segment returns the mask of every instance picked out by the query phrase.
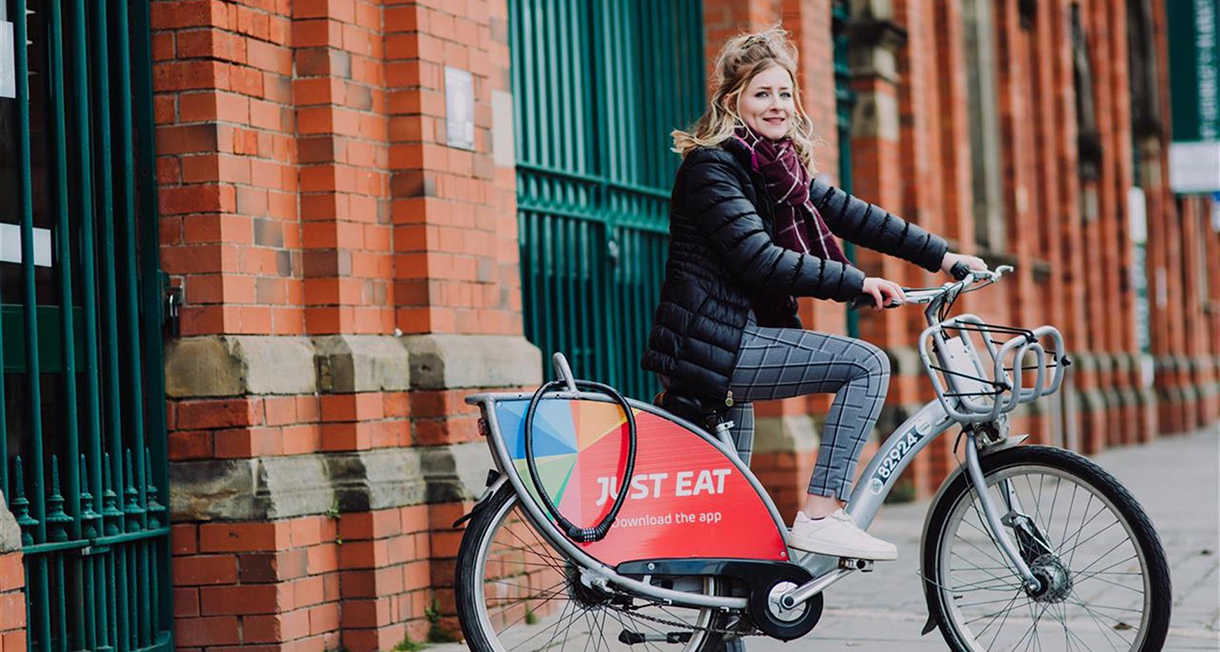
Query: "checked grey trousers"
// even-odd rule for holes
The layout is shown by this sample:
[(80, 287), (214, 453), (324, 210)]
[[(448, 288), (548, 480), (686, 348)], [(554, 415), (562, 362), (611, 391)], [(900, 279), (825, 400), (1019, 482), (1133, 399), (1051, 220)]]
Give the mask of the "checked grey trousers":
[(890, 370), (888, 358), (879, 348), (861, 340), (799, 329), (767, 328), (757, 327), (752, 315), (745, 328), (736, 366), (730, 380), (730, 388), (736, 402), (727, 416), (736, 424), (732, 434), (740, 457), (748, 466), (754, 441), (754, 417), (752, 401), (788, 398), (815, 393), (835, 393), (822, 433), (822, 439), (815, 467), (808, 488), (810, 494), (848, 499), (860, 452), (879, 415), (887, 392)]

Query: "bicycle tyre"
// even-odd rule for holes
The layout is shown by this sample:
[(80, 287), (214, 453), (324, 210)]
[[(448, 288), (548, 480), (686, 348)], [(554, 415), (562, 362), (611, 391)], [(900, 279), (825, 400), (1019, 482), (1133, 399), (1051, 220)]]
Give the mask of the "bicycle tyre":
[[(1093, 491), (1100, 505), (1115, 510), (1140, 563), (1144, 609), (1136, 636), (1128, 648), (1134, 652), (1154, 652), (1162, 649), (1168, 631), (1172, 598), (1170, 574), (1161, 542), (1149, 518), (1135, 499), (1116, 479), (1092, 461), (1066, 450), (1041, 446), (1022, 446), (983, 456), (980, 461), (983, 473), (993, 497), (997, 495), (993, 489), (1001, 479), (1015, 479), (1019, 471), (1027, 469), (1056, 477), (1056, 497), (1061, 480), (1071, 478), (1081, 487)], [(961, 652), (975, 652), (983, 647), (973, 632), (963, 630), (960, 611), (954, 605), (961, 591), (944, 567), (952, 565), (952, 550), (946, 550), (949, 524), (954, 520), (965, 522), (963, 500), (975, 495), (966, 473), (960, 473), (931, 508), (922, 558), (925, 596), (929, 610), (950, 649)], [(1080, 547), (1086, 525), (1075, 533), (1075, 541), (1066, 552), (1069, 556), (1065, 576), (1091, 580), (1099, 572), (1081, 575), (1078, 569), (1071, 567), (1076, 549)], [(1110, 635), (1095, 614), (1107, 616), (1112, 613), (1092, 610), (1086, 605), (1084, 609), (1104, 639)], [(1064, 606), (1061, 622), (1065, 642), (1078, 635), (1069, 632), (1066, 609), (1078, 607)], [(1041, 617), (1054, 606), (1046, 605), (1033, 620), (1034, 637)], [(1072, 598), (1070, 592), (1076, 588), (1068, 581), (1069, 594), (1061, 600), (1066, 605)], [(1067, 540), (1057, 545), (1054, 555), (1059, 558)], [(1134, 628), (1115, 625), (1115, 632)], [(1114, 575), (1133, 575), (1137, 573), (1114, 571)], [(1047, 521), (1053, 520), (1054, 506), (1053, 502)], [(1030, 492), (1034, 491), (1033, 482), (1026, 477)], [(1055, 525), (1051, 523), (1046, 527), (1053, 532)], [(1082, 522), (1090, 509), (1085, 507)], [(1007, 564), (996, 548), (994, 552)], [(1042, 516), (1039, 503), (1037, 517)], [(1125, 641), (1117, 632), (1114, 637)], [(1020, 485), (1015, 481), (1006, 486)]]
[[(468, 647), (474, 652), (504, 652), (508, 649), (517, 649), (501, 644), (501, 633), (496, 631), (486, 603), (486, 585), (500, 581), (486, 575), (486, 558), (499, 530), (518, 507), (519, 498), (512, 486), (506, 484), (480, 508), (469, 521), (462, 538), (455, 566), (455, 600), (460, 624)], [(679, 649), (678, 644), (642, 645), (643, 649), (689, 652), (711, 652), (720, 647), (722, 636), (714, 632), (702, 631), (692, 635), (690, 640)], [(571, 579), (566, 579), (567, 584), (558, 590), (552, 590), (542, 601), (557, 599), (577, 605), (579, 598), (571, 592), (582, 590), (573, 586)], [(719, 627), (722, 619), (710, 609), (699, 610), (703, 627)], [(598, 649), (630, 649), (615, 638), (604, 639)], [(602, 624), (606, 629), (613, 630), (614, 621), (602, 613)], [(704, 588), (714, 591), (717, 584), (713, 582)], [(559, 559), (551, 553), (542, 553), (548, 559)], [(565, 633), (564, 642), (556, 652), (562, 652), (567, 641)], [(543, 537), (534, 533), (540, 544)], [(563, 620), (567, 607), (558, 620)], [(621, 626), (622, 622), (620, 613), (617, 617)]]

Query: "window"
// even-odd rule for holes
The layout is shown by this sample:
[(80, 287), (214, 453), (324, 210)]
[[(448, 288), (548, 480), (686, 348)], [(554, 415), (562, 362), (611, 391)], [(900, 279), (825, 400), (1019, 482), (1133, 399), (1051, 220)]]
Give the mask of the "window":
[(963, 15), (967, 76), (967, 93), (970, 133), (973, 203), (976, 242), (981, 249), (994, 252), (1003, 250), (1005, 230), (1001, 175), (1000, 141), (1001, 137), (997, 104), (995, 36), (992, 2), (988, 0), (966, 0), (963, 4)]

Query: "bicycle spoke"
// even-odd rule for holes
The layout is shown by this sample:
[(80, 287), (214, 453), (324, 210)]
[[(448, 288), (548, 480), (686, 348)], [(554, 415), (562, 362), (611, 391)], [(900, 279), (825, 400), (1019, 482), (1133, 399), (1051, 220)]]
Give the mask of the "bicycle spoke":
[(1032, 622), (1030, 626), (1018, 640), (1013, 649), (1015, 650), (1028, 635), (1030, 638), (1030, 642), (1025, 649), (1027, 649), (1033, 644), (1034, 638), (1031, 634), (1036, 631), (1037, 625), (1041, 617), (1053, 603), (1046, 603), (1035, 616), (1032, 611), (1036, 608), (1031, 602), (1031, 612)]
[[(545, 645), (540, 649), (545, 650), (549, 650), (562, 629), (558, 625), (554, 628), (555, 631)], [(562, 622), (567, 611), (568, 607), (576, 605), (572, 602), (567, 602), (564, 607), (557, 622)], [(570, 628), (562, 628), (565, 641)], [(561, 643), (561, 649), (563, 647)]]
[[(584, 641), (584, 650), (581, 652), (589, 652), (589, 641), (593, 641), (593, 633), (592, 635), (593, 628), (589, 628), (589, 636)], [(589, 622), (589, 616), (587, 613), (582, 615), (582, 617), (584, 620), (584, 625), (588, 626)]]
[(1077, 571), (1078, 574), (1082, 574), (1102, 559), (1103, 559), (1120, 546), (1128, 541), (1125, 539), (1116, 544), (1087, 566), (1079, 571)]
[(523, 539), (513, 531), (510, 526), (508, 533), (520, 542), (524, 548), (509, 548), (515, 550), (519, 550), (537, 555), (555, 562), (559, 565), (567, 564), (567, 560), (550, 553), (544, 552), (550, 546), (539, 540), (537, 534), (534, 535), (537, 545), (531, 544)]
[(599, 635), (599, 640), (604, 643), (606, 643), (604, 625), (605, 609), (595, 611), (592, 617), (594, 622), (597, 627)]
[[(1128, 590), (1138, 594), (1142, 596), (1144, 592), (1142, 589), (1138, 589), (1112, 581), (1103, 579), (1098, 577), (1091, 576), (1085, 580), (1090, 579), (1113, 585), (1113, 586)], [(1078, 580), (1074, 581), (1074, 585), (1079, 586), (1080, 582)]]
[(951, 592), (965, 592), (981, 590), (994, 591), (1001, 591), (999, 590), (1010, 591), (1019, 588), (1019, 585), (1009, 583), (1001, 584), (995, 584), (987, 586), (981, 585), (985, 582), (992, 581), (989, 579), (978, 582), (970, 583), (948, 588)]
[[(965, 622), (966, 625), (986, 618), (998, 618), (1004, 611), (1007, 607), (1007, 603), (1005, 607), (998, 611), (983, 614)], [(1010, 603), (1017, 598), (1018, 591), (1013, 597), (1006, 601), (1002, 599), (989, 602), (1006, 602)], [(957, 605), (959, 608), (963, 605)]]
[(1050, 528), (1054, 521), (1054, 510), (1056, 506), (1059, 490), (1062, 483), (1062, 479), (1057, 477), (1056, 480), (1055, 491), (1052, 497), (1052, 502), (1047, 520), (1047, 530), (1048, 536), (1051, 532)]
[[(983, 555), (996, 564), (1003, 565), (1002, 561), (992, 556), (987, 552), (976, 545), (972, 542), (966, 539), (962, 539), (963, 542), (969, 545)], [(962, 522), (987, 535), (998, 551), (999, 549), (994, 539), (992, 539), (990, 534), (985, 532), (973, 524), (963, 519)]]
[(1079, 635), (1073, 632), (1068, 628), (1066, 623), (1067, 621), (1066, 608), (1064, 608), (1064, 613), (1063, 620), (1065, 633), (1065, 637), (1069, 638), (1074, 636), (1077, 642), (1090, 652), (1093, 652), (1092, 648)]
[[(520, 617), (505, 625), (500, 631), (506, 630), (513, 625), (526, 619), (530, 611), (527, 609)], [(541, 607), (551, 602), (556, 596), (552, 595), (541, 602), (536, 606)]]
[[(995, 537), (990, 531), (983, 516), (978, 507), (978, 503), (971, 501), (971, 507), (979, 521), (979, 527), (974, 528), (985, 534), (991, 542), (993, 546), (1002, 558), (1005, 556), (998, 542)], [(1004, 563), (999, 560), (992, 559), (998, 563)], [(976, 491), (976, 496), (980, 495)], [(978, 499), (981, 501), (981, 497)]]
[(1129, 649), (1130, 643), (1124, 640), (1120, 634), (1100, 621), (1092, 610), (1087, 606), (1082, 603), (1075, 602), (1078, 606), (1082, 607), (1098, 629), (1102, 634), (1103, 639), (1108, 643), (1110, 643), (1113, 649), (1117, 650), (1121, 649), (1113, 644), (1110, 640), (1111, 635), (1118, 638), (1120, 642), (1126, 644)]
[[(1087, 520), (1082, 519), (1083, 523), (1074, 534), (1075, 542), (1068, 553), (1057, 553), (1057, 557), (1061, 558), (1068, 556), (1067, 566), (1070, 567), (1072, 557), (1080, 546), (1098, 536), (1101, 532), (1094, 534), (1081, 543), (1080, 538), (1089, 523), (1104, 511), (1108, 511), (1104, 503), (1097, 513), (1091, 518)], [(1089, 500), (1084, 509), (1084, 515), (1088, 515), (1088, 511), (1095, 498), (1090, 493)]]
[(1071, 521), (1071, 516), (1073, 511), (1075, 498), (1079, 488), (1078, 484), (1072, 483), (1072, 494), (1067, 516), (1064, 521), (1064, 527), (1063, 534), (1060, 538), (1061, 541), (1066, 541), (1067, 535), (1067, 530)]
[(1129, 607), (1123, 607), (1104, 605), (1088, 605), (1076, 599), (1071, 600), (1071, 602), (1076, 605), (1087, 610), (1092, 610), (1103, 609), (1109, 611), (1118, 611), (1122, 612), (1142, 614), (1142, 610)]
[(544, 634), (549, 630), (553, 628), (557, 630), (566, 623), (569, 624), (574, 621), (578, 610), (582, 616), (588, 611), (584, 610), (577, 606), (572, 616), (569, 616), (566, 621), (563, 619), (558, 619), (552, 624), (544, 628), (525, 639), (516, 643), (509, 650), (514, 650), (534, 639)]
[[(1009, 616), (1011, 613), (1011, 609), (1008, 609), (1005, 614), (999, 625), (996, 629), (992, 639), (992, 643), (988, 647), (988, 651), (994, 646), (1007, 621)], [(1016, 598), (1020, 596), (1019, 592), (1010, 602), (1015, 602)]]
[(1133, 572), (1109, 571), (1109, 569), (1132, 560), (1138, 559), (1138, 555), (1133, 555), (1103, 568), (1101, 571), (1094, 571), (1093, 573), (1085, 574), (1081, 571), (1078, 571), (1073, 574), (1074, 580), (1076, 582), (1089, 579), (1097, 575), (1104, 574), (1143, 576), (1143, 573)]
[[(1078, 535), (1096, 518), (1102, 514), (1110, 511), (1108, 507), (1104, 504), (1102, 504), (1097, 512), (1094, 513), (1093, 516), (1084, 521), (1081, 526), (1077, 531), (1076, 535)], [(1063, 545), (1066, 544), (1067, 539), (1065, 538), (1061, 543), (1061, 545), (1054, 551), (1057, 555), (1062, 556), (1068, 552), (1063, 550)], [(1093, 496), (1090, 496), (1090, 500), (1092, 500)]]
[[(998, 598), (996, 599), (965, 603), (961, 603), (957, 605), (959, 608), (972, 607), (1011, 601), (1011, 598)], [(1019, 595), (1024, 592), (1022, 589), (1015, 592)]]
[(1062, 557), (1069, 554), (1074, 554), (1074, 551), (1111, 528), (1115, 525), (1121, 525), (1120, 521), (1116, 519), (1108, 525), (1092, 535), (1083, 541), (1076, 543), (1073, 547), (1062, 553), (1057, 553), (1058, 557)]

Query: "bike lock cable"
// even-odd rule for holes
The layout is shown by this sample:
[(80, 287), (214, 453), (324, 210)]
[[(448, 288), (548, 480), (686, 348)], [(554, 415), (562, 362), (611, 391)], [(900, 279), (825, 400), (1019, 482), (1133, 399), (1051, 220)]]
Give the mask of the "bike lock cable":
[(607, 535), (627, 496), (634, 469), (637, 440), (637, 430), (633, 412), (626, 399), (612, 387), (591, 381), (575, 380), (577, 388), (589, 389), (612, 398), (624, 412), (628, 429), (628, 454), (624, 480), (609, 512), (595, 526), (586, 528), (578, 526), (562, 515), (539, 478), (533, 448), (533, 419), (537, 406), (544, 395), (554, 387), (567, 386), (567, 380), (557, 380), (543, 384), (532, 396), (525, 415), (524, 434), (525, 455), (530, 478), (547, 511), (569, 538), (579, 543), (587, 543), (601, 540)]

